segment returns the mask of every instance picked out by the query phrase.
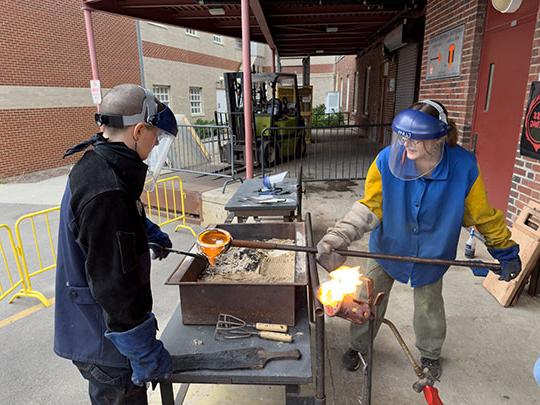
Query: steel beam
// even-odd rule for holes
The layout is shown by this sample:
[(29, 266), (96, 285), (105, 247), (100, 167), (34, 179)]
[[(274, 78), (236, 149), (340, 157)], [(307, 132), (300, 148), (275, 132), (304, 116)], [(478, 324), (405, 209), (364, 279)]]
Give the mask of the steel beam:
[(260, 4), (259, 0), (249, 0), (250, 7), (255, 17), (264, 36), (267, 43), (271, 49), (275, 50), (276, 46), (273, 39), (267, 22), (264, 13)]

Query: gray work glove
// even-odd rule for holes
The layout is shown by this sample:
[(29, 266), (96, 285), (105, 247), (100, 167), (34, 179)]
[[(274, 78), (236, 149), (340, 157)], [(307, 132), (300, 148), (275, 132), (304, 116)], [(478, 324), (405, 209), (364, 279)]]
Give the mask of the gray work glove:
[(329, 228), (327, 232), (317, 245), (317, 261), (328, 271), (332, 271), (341, 266), (345, 262), (346, 258), (333, 251), (347, 249), (353, 241), (360, 239), (365, 233), (370, 231), (379, 225), (379, 221), (375, 214), (366, 206), (359, 202), (355, 202), (350, 211), (346, 214), (344, 218), (337, 222), (333, 228)]

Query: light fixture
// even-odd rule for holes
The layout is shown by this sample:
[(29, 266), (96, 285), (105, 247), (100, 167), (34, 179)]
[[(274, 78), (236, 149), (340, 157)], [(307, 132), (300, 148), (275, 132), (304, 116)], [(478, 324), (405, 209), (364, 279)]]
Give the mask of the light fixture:
[(210, 14), (214, 16), (218, 16), (225, 15), (225, 11), (224, 8), (220, 7), (217, 7), (213, 8), (209, 8), (208, 10)]
[(324, 50), (316, 50), (315, 52), (318, 54), (320, 54), (324, 53)]
[(522, 3), (522, 0), (491, 0), (493, 7), (497, 10), (502, 13), (512, 13), (518, 10)]
[(333, 33), (338, 32), (338, 27), (331, 27), (327, 26), (326, 28), (326, 32), (329, 33)]

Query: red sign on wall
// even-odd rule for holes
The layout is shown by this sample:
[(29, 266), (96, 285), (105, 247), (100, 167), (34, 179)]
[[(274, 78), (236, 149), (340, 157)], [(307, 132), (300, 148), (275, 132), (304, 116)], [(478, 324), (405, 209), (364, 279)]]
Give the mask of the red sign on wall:
[(538, 159), (540, 160), (540, 82), (536, 81), (531, 83), (531, 90), (526, 114), (522, 131), (520, 146), (520, 151), (522, 155)]

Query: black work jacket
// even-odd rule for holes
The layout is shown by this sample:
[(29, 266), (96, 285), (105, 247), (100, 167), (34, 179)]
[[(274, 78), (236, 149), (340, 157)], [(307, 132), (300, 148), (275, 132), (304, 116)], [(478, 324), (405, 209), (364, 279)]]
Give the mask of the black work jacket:
[(145, 214), (139, 198), (143, 189), (147, 168), (136, 153), (122, 143), (102, 142), (95, 145), (94, 150), (86, 152), (70, 173), (61, 205), (56, 284), (55, 327), (55, 352), (61, 356), (74, 360), (111, 366), (129, 367), (128, 362), (104, 336), (105, 330), (122, 331), (131, 329), (144, 321), (152, 308), (152, 297), (150, 287), (150, 258), (146, 233)]

